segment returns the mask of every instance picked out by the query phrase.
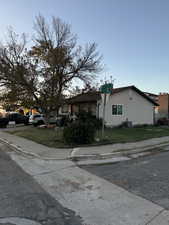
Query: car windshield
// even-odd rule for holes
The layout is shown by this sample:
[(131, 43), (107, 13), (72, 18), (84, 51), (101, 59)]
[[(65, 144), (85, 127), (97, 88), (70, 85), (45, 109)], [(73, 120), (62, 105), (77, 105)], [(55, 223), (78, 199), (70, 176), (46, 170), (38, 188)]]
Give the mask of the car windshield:
[(42, 115), (34, 115), (34, 118), (38, 118), (43, 116)]

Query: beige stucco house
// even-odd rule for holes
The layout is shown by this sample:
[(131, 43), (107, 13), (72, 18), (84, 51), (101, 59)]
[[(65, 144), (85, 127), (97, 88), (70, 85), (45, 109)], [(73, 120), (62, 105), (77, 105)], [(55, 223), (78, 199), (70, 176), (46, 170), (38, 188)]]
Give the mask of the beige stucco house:
[[(107, 101), (105, 108), (105, 121), (107, 126), (115, 126), (119, 125), (125, 121), (131, 121), (132, 125), (141, 124), (154, 124), (154, 109), (158, 104), (140, 90), (134, 86), (128, 86), (126, 87), (118, 88), (114, 88)], [(89, 93), (84, 93), (76, 96), (68, 100), (68, 113), (72, 114), (77, 113), (84, 111), (91, 112), (99, 118), (103, 118), (103, 101), (100, 92), (87, 92)]]
[[(105, 121), (107, 126), (116, 126), (124, 122), (125, 121), (129, 121), (133, 124), (131, 125), (142, 124), (153, 124), (154, 122), (154, 109), (157, 104), (156, 102), (155, 102), (134, 86), (130, 86), (128, 87), (118, 88), (113, 91), (109, 98), (105, 107)], [(98, 103), (98, 117), (102, 119), (103, 111), (103, 104), (101, 99)]]

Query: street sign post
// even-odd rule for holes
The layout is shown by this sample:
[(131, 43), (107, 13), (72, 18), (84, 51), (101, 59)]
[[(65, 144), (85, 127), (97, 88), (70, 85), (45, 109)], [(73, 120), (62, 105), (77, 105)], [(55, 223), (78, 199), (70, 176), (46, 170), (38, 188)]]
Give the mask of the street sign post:
[(111, 94), (113, 89), (113, 84), (111, 83), (107, 83), (103, 84), (100, 88), (100, 92), (103, 93), (107, 94)]
[(102, 128), (102, 137), (104, 137), (105, 123), (105, 112), (106, 104), (108, 101), (109, 97), (113, 90), (113, 84), (111, 83), (107, 83), (103, 84), (100, 88), (101, 96), (102, 96), (103, 108), (103, 113)]

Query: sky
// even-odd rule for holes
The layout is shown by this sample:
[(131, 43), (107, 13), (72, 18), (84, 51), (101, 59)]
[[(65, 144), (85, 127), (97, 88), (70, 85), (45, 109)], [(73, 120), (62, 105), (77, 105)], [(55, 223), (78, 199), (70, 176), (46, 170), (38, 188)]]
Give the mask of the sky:
[(12, 26), (17, 33), (24, 33), (29, 34), (30, 39), (34, 32), (33, 27), (33, 22), (36, 16), (40, 13), (45, 16), (46, 19), (50, 20), (51, 16), (59, 17), (72, 26), (72, 31), (78, 35), (78, 42), (82, 45), (89, 42), (96, 42), (98, 45), (98, 50), (103, 56), (103, 62), (105, 69), (99, 76), (98, 80), (107, 79), (111, 76), (115, 79), (114, 87), (134, 85), (143, 91), (156, 93), (163, 92), (169, 92), (169, 0), (4, 0), (0, 0), (0, 40), (4, 39), (8, 27)]

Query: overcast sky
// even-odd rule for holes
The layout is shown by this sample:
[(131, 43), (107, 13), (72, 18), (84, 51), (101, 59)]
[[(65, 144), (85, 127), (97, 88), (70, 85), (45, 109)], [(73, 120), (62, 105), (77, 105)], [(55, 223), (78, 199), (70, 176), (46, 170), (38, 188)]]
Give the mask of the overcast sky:
[(134, 85), (142, 90), (156, 93), (161, 92), (169, 92), (169, 0), (0, 0), (0, 39), (4, 37), (8, 26), (12, 26), (18, 33), (25, 32), (31, 36), (33, 33), (33, 21), (36, 15), (40, 13), (49, 18), (53, 15), (71, 24), (73, 32), (77, 33), (80, 43), (92, 42), (95, 41), (98, 45), (100, 53), (103, 55), (103, 61), (106, 66), (106, 71), (100, 75), (100, 78), (106, 74), (107, 78), (111, 75), (116, 79), (115, 83), (115, 87), (130, 85)]

